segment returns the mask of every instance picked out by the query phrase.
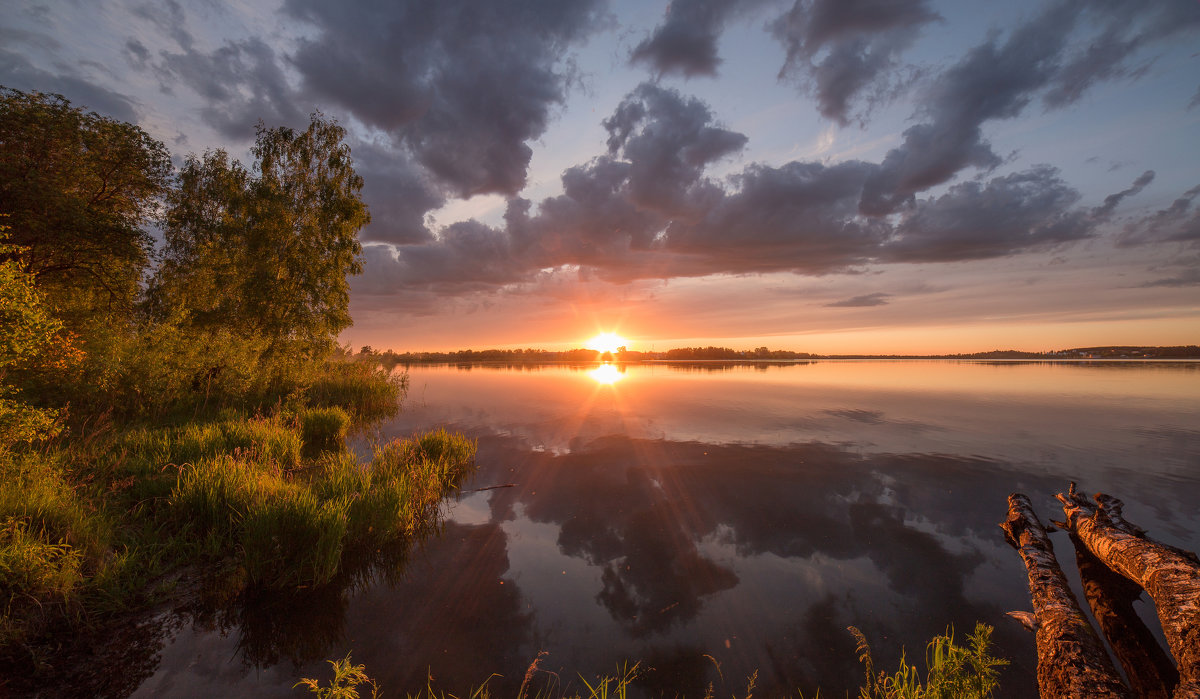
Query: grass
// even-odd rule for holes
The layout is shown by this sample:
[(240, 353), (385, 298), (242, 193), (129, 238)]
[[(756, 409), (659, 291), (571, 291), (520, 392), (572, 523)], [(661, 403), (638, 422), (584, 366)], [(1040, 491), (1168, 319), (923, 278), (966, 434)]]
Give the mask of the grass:
[[(863, 634), (855, 627), (848, 628), (858, 641), (857, 653), (865, 669), (865, 682), (860, 688), (859, 699), (984, 699), (992, 697), (998, 686), (999, 668), (1007, 665), (1007, 661), (990, 655), (989, 649), (992, 627), (978, 622), (965, 647), (955, 642), (953, 629), (932, 639), (927, 646), (926, 660), (927, 672), (923, 682), (917, 668), (907, 664), (902, 651), (899, 669), (895, 673), (876, 672), (870, 646)], [(627, 699), (637, 680), (652, 669), (643, 667), (641, 663), (623, 664), (616, 674), (602, 676), (592, 681), (580, 676), (582, 691), (560, 688), (555, 673), (549, 673), (555, 681), (532, 693), (534, 676), (544, 671), (539, 667), (548, 653), (541, 651), (529, 666), (515, 699)], [(328, 687), (311, 678), (301, 679), (294, 687), (304, 686), (319, 697), (358, 698), (357, 686), (368, 683), (375, 697), (380, 687), (367, 675), (365, 665), (351, 665), (349, 653), (343, 660), (329, 661), (335, 674)], [(458, 699), (455, 695), (437, 690), (430, 679), (424, 690), (408, 699)], [(490, 681), (499, 676), (494, 674), (468, 694), (468, 699), (491, 699)], [(757, 687), (757, 670), (747, 678), (741, 699), (751, 699)], [(717, 695), (711, 683), (704, 698), (711, 699)], [(723, 684), (724, 680), (719, 664), (709, 655)], [(737, 691), (729, 692), (732, 699), (740, 699)], [(819, 690), (813, 699), (820, 699)]]
[(857, 652), (865, 670), (865, 682), (860, 691), (860, 699), (986, 699), (992, 697), (998, 685), (999, 673), (998, 668), (1008, 664), (1006, 660), (992, 656), (989, 651), (992, 627), (978, 622), (965, 647), (955, 643), (953, 628), (931, 640), (927, 646), (926, 658), (927, 672), (923, 683), (917, 667), (908, 664), (902, 651), (899, 668), (893, 673), (876, 672), (870, 646), (863, 634), (855, 627), (848, 628), (857, 640)]
[(299, 393), (280, 394), (268, 411), (249, 413), (227, 401), (213, 401), (213, 408), (188, 415), (173, 411), (118, 424), (103, 415), (75, 424), (67, 435), (34, 447), (0, 452), (0, 661), (18, 666), (35, 648), (61, 645), (46, 633), (70, 633), (118, 610), (144, 606), (173, 592), (171, 582), (183, 571), (222, 567), (245, 587), (265, 591), (321, 586), (358, 567), (373, 551), (393, 549), (435, 523), (442, 498), (472, 470), (476, 445), (442, 430), (382, 445), (368, 461), (359, 460), (344, 444), (350, 429), (394, 412), (407, 382), (366, 365), (332, 362)]
[(312, 383), (307, 392), (307, 399), (313, 407), (345, 406), (356, 420), (370, 422), (391, 416), (396, 412), (400, 400), (408, 389), (408, 374), (397, 374), (379, 367), (359, 362), (337, 362), (329, 365), (328, 369)]
[(333, 450), (343, 445), (351, 422), (351, 416), (342, 408), (335, 406), (303, 409), (298, 415), (302, 440), (305, 448), (311, 451), (322, 451)]

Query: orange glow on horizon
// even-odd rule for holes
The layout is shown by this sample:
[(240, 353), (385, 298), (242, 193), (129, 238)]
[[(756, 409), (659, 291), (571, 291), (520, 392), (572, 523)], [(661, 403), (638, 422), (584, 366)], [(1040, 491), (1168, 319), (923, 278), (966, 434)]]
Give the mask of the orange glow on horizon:
[(617, 334), (612, 332), (604, 332), (591, 337), (585, 344), (586, 349), (602, 352), (616, 353), (619, 348), (628, 346), (628, 341), (624, 338)]

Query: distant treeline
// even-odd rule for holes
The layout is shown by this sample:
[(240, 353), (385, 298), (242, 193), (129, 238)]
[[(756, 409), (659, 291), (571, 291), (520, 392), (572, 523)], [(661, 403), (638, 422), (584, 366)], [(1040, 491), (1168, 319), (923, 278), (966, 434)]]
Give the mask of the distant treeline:
[(764, 346), (749, 351), (717, 346), (676, 348), (657, 352), (628, 351), (621, 347), (617, 352), (602, 353), (596, 350), (582, 349), (551, 351), (530, 348), (512, 349), (463, 350), (448, 352), (395, 352), (389, 349), (380, 351), (364, 345), (357, 354), (360, 358), (373, 360), (387, 367), (426, 363), (467, 363), (490, 362), (521, 363), (592, 363), (602, 361), (637, 362), (642, 361), (737, 361), (837, 359), (1018, 359), (1038, 360), (1055, 359), (1200, 359), (1200, 345), (1166, 347), (1145, 347), (1121, 346), (1078, 348), (1040, 352), (1028, 352), (1013, 350), (997, 350), (966, 354), (922, 355), (886, 355), (876, 354), (824, 355), (786, 350), (772, 350)]

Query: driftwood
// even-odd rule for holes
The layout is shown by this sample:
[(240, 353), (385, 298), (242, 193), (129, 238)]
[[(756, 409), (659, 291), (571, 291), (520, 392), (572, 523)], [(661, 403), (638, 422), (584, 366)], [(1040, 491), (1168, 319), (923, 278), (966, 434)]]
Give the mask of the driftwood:
[(1027, 497), (1021, 494), (1013, 494), (1008, 497), (1008, 518), (1001, 525), (1010, 544), (1014, 546), (1025, 563), (1034, 610), (1032, 622), (1026, 616), (1023, 623), (1035, 627), (1038, 656), (1037, 681), (1042, 699), (1084, 699), (1110, 697), (1131, 697), (1130, 692), (1121, 681), (1094, 629), (1084, 616), (1055, 557), (1045, 529), (1037, 517)]
[(1141, 596), (1142, 590), (1138, 585), (1109, 569), (1072, 533), (1071, 538), (1076, 554), (1076, 560), (1085, 596), (1099, 627), (1124, 671), (1133, 694), (1144, 699), (1170, 699), (1179, 679), (1179, 674), (1170, 658), (1134, 609), (1132, 604)]
[(1165, 638), (1178, 666), (1179, 682), (1174, 694), (1175, 698), (1200, 697), (1200, 562), (1194, 553), (1156, 542), (1145, 536), (1146, 532), (1124, 520), (1121, 501), (1103, 494), (1095, 495), (1095, 505), (1076, 492), (1074, 482), (1068, 492), (1057, 496), (1063, 505), (1066, 526), (1100, 562), (1145, 590), (1154, 601)]

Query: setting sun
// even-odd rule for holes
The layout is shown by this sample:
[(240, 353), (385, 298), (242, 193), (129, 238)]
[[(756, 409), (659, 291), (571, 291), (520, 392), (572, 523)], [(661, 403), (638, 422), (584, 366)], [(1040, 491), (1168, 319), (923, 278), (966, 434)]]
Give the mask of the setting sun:
[(597, 351), (614, 353), (621, 347), (627, 346), (628, 342), (626, 339), (612, 332), (604, 332), (593, 337), (585, 343), (585, 348)]

